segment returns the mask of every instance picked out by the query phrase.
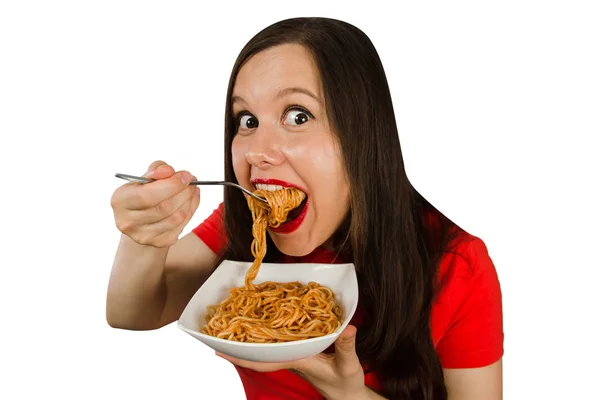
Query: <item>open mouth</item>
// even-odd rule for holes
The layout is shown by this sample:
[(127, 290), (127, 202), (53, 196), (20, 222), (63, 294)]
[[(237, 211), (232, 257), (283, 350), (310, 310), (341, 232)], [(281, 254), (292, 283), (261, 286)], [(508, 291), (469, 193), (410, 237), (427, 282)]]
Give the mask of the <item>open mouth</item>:
[(277, 228), (270, 227), (271, 230), (278, 233), (289, 233), (298, 228), (304, 219), (306, 213), (309, 196), (304, 190), (286, 182), (270, 179), (257, 179), (252, 181), (256, 189), (267, 191), (271, 191), (282, 190), (286, 188), (295, 188), (302, 191), (305, 195), (304, 199), (299, 206), (291, 210), (288, 214), (286, 221)]
[(288, 214), (286, 221), (286, 223), (296, 219), (303, 212), (306, 205), (307, 204), (308, 196), (305, 196), (304, 200), (303, 200), (299, 206), (291, 210)]

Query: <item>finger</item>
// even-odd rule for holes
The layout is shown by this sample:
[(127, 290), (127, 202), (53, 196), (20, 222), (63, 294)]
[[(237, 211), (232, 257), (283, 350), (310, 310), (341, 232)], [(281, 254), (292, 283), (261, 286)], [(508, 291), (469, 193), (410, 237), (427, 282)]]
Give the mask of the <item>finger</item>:
[(168, 165), (161, 165), (150, 173), (148, 177), (157, 180), (165, 179), (175, 174), (175, 172), (174, 168)]
[(191, 196), (188, 200), (172, 213), (159, 221), (146, 225), (144, 229), (149, 236), (154, 237), (165, 234), (169, 234), (176, 231), (177, 236), (180, 232), (177, 228), (182, 228), (189, 217), (190, 202), (191, 203), (193, 199)]
[(289, 363), (288, 369), (306, 379), (323, 379), (327, 380), (332, 374), (333, 369), (332, 365), (334, 361), (334, 354), (319, 353), (319, 354)]
[(144, 184), (138, 184), (125, 188), (126, 192), (123, 195), (128, 197), (127, 208), (131, 210), (144, 210), (155, 206), (182, 191), (187, 187), (192, 178), (190, 173), (186, 171), (180, 171), (167, 178)]
[[(143, 176), (152, 179), (163, 179), (171, 175), (175, 172), (173, 168), (165, 162), (161, 160), (152, 162)], [(170, 174), (167, 173), (170, 172)]]
[(178, 226), (169, 231), (166, 232), (158, 236), (155, 241), (162, 244), (162, 247), (176, 243), (180, 235), (184, 228), (189, 222), (193, 216), (199, 204), (200, 200), (199, 190), (196, 186), (195, 192), (190, 201), (185, 204), (190, 206), (188, 206), (187, 216), (184, 221)]
[(357, 330), (353, 325), (348, 325), (340, 335), (335, 343), (335, 361), (338, 366), (344, 365), (346, 366), (355, 363), (360, 364), (358, 357), (355, 350), (355, 341)]
[(285, 369), (289, 369), (290, 363), (269, 363), (257, 362), (249, 361), (229, 356), (222, 353), (216, 352), (216, 355), (222, 358), (227, 360), (236, 365), (244, 368), (248, 368), (260, 372), (271, 372), (280, 370)]
[(194, 189), (194, 193), (193, 193), (189, 211), (188, 212), (188, 216), (185, 221), (183, 225), (187, 225), (195, 213), (199, 205), (201, 197), (200, 192), (200, 188), (196, 186)]
[[(193, 186), (192, 200), (188, 214), (188, 217), (184, 223), (184, 225), (188, 225), (187, 224), (191, 219), (198, 207), (200, 202), (201, 194), (200, 187), (198, 186)], [(192, 179), (193, 181), (197, 180), (196, 176), (192, 175)]]
[(194, 187), (188, 187), (187, 189), (183, 190), (172, 197), (159, 203), (155, 206), (142, 210), (132, 210), (129, 217), (141, 224), (146, 224), (144, 225), (155, 223), (162, 220), (181, 208), (186, 203), (191, 204), (189, 201), (194, 197), (196, 188)]

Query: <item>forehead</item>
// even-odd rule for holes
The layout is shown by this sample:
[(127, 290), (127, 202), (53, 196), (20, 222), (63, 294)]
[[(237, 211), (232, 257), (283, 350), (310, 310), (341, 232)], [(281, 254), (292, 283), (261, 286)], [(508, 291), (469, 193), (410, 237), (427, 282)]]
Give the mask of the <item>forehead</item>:
[(245, 98), (259, 98), (289, 87), (298, 87), (307, 89), (317, 94), (321, 92), (321, 84), (318, 70), (310, 51), (300, 44), (284, 44), (267, 49), (251, 57), (239, 71), (234, 87), (233, 95)]

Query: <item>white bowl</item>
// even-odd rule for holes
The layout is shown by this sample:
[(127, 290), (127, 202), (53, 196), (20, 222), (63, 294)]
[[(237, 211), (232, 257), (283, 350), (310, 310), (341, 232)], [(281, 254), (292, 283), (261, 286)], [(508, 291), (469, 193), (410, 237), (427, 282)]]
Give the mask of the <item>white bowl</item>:
[(311, 264), (307, 263), (287, 264), (262, 263), (255, 283), (271, 281), (284, 283), (298, 281), (304, 284), (313, 281), (328, 287), (334, 292), (337, 301), (343, 308), (343, 323), (335, 332), (321, 337), (282, 343), (251, 343), (231, 341), (210, 336), (200, 332), (205, 323), (207, 306), (219, 303), (228, 297), (231, 288), (243, 286), (245, 275), (252, 263), (246, 262), (237, 262), (225, 260), (198, 290), (189, 302), (178, 321), (178, 327), (216, 351), (234, 357), (251, 361), (266, 362), (283, 362), (296, 360), (315, 355), (327, 349), (337, 338), (348, 324), (356, 309), (358, 301), (358, 286), (354, 264)]

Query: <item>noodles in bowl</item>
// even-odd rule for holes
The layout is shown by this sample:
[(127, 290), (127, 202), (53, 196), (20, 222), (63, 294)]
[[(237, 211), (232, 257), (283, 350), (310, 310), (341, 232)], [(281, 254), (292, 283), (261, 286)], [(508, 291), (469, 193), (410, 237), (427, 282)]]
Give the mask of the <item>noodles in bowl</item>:
[(248, 195), (248, 201), (253, 217), (253, 240), (251, 250), (255, 259), (245, 278), (245, 287), (233, 288), (230, 293), (230, 297), (218, 305), (210, 306), (202, 332), (212, 336), (230, 340), (259, 343), (281, 342), (305, 339), (322, 336), (332, 333), (341, 325), (342, 308), (336, 303), (334, 294), (330, 289), (310, 281), (307, 286), (299, 282), (281, 283), (268, 281), (257, 285), (253, 283), (266, 252), (266, 232), (267, 224), (273, 227), (277, 227), (286, 220), (289, 211), (299, 206), (306, 195), (294, 187), (275, 191), (266, 191), (256, 190), (257, 194), (267, 199), (268, 205)]
[(358, 302), (358, 289), (354, 264), (284, 264), (262, 263), (266, 250), (266, 224), (276, 227), (286, 220), (288, 212), (298, 206), (304, 199), (304, 192), (286, 188), (282, 191), (265, 192), (255, 191), (269, 201), (269, 206), (259, 201), (248, 200), (253, 219), (253, 234), (252, 253), (255, 258), (254, 263), (224, 261), (196, 293), (187, 306), (177, 324), (180, 328), (217, 351), (236, 357), (253, 361), (278, 362), (311, 356), (324, 350), (335, 341), (354, 313)]

